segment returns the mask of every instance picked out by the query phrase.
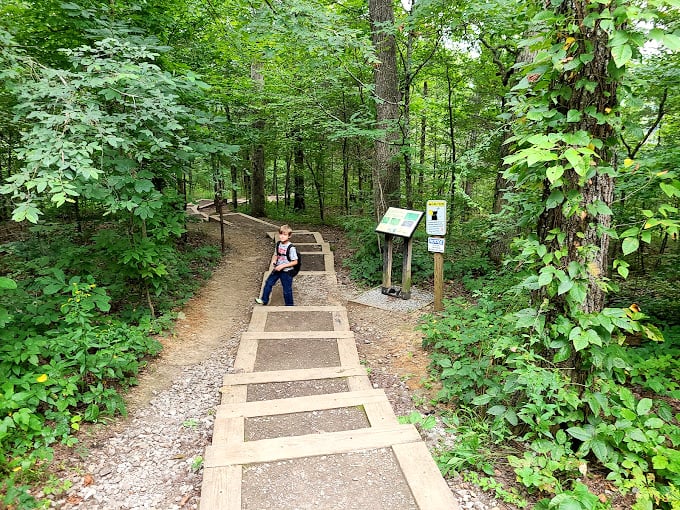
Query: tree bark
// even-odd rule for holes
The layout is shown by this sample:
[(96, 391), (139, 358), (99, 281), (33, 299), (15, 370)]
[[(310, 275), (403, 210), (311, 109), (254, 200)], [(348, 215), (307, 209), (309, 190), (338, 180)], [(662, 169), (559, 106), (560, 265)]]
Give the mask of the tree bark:
[[(427, 117), (425, 113), (426, 109), (425, 108), (421, 118), (420, 135), (419, 163), (418, 174), (418, 178), (417, 191), (418, 195), (422, 200), (424, 189), (424, 171), (425, 163), (426, 143), (426, 139)], [(428, 86), (426, 80), (423, 84), (423, 99), (426, 100), (428, 93)]]
[[(256, 217), (265, 216), (265, 163), (264, 146), (261, 141), (257, 141), (253, 148), (252, 159), (251, 202), (251, 214)], [(251, 65), (251, 78), (255, 87), (260, 91), (264, 85), (264, 80), (258, 64)], [(254, 123), (255, 129), (262, 135), (265, 127), (265, 119), (259, 116)]]
[[(590, 212), (587, 207), (600, 201), (609, 207), (613, 200), (614, 184), (613, 177), (607, 172), (598, 172), (584, 182), (571, 167), (563, 175), (562, 193), (566, 196), (571, 193), (580, 194), (580, 213), (565, 215), (562, 206), (544, 210), (539, 219), (538, 232), (541, 242), (553, 250), (560, 249), (557, 239), (547, 240), (551, 229), (558, 229), (567, 235), (564, 244), (568, 250), (564, 266), (573, 261), (587, 264), (589, 277), (587, 297), (582, 306), (584, 313), (600, 312), (605, 306), (605, 292), (601, 285), (601, 280), (607, 276), (609, 264), (609, 248), (610, 238), (606, 231), (611, 225), (611, 215)], [(579, 46), (574, 58), (579, 58), (580, 54), (593, 52), (594, 57), (576, 72), (563, 72), (554, 81), (550, 89), (555, 90), (571, 87), (572, 93), (568, 100), (561, 94), (557, 109), (565, 115), (571, 110), (581, 112), (580, 121), (568, 123), (571, 132), (586, 131), (591, 137), (603, 141), (603, 147), (599, 152), (598, 166), (605, 166), (612, 161), (613, 153), (609, 148), (614, 142), (615, 133), (611, 123), (601, 122), (585, 112), (594, 105), (598, 114), (605, 115), (617, 106), (617, 95), (618, 81), (610, 76), (608, 66), (611, 59), (611, 52), (608, 46), (608, 34), (596, 23), (591, 29), (583, 23), (584, 16), (593, 11), (593, 5), (584, 0), (564, 0), (558, 10), (572, 20), (579, 31), (574, 37)], [(584, 87), (574, 86), (583, 79), (595, 84), (594, 90), (590, 92)], [(544, 181), (544, 199), (552, 192), (549, 182)], [(600, 11), (609, 7), (598, 4)]]
[(400, 203), (400, 165), (397, 159), (400, 134), (398, 124), (400, 95), (399, 91), (396, 58), (396, 43), (394, 35), (391, 33), (394, 23), (393, 5), (391, 0), (369, 0), (369, 13), (373, 43), (379, 62), (374, 65), (375, 98), (376, 104), (376, 127), (385, 132), (375, 143), (375, 152), (372, 171), (374, 211), (378, 222), (389, 207), (398, 207)]
[(293, 178), (294, 200), (293, 207), (295, 211), (304, 211), (306, 207), (305, 200), (304, 160), (304, 153), (301, 141), (299, 138), (299, 132), (296, 135), (296, 143), (294, 151)]

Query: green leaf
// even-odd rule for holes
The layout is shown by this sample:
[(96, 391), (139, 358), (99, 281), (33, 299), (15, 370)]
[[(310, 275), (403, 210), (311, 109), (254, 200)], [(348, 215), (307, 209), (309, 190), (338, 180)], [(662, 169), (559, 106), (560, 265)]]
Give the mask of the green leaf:
[(593, 439), (594, 430), (587, 430), (583, 428), (579, 427), (571, 427), (566, 430), (571, 436), (579, 440), (583, 441), (587, 441)]
[(578, 352), (578, 351), (582, 350), (588, 346), (589, 344), (588, 337), (585, 335), (577, 335), (573, 340), (574, 349)]
[(632, 440), (640, 443), (644, 443), (648, 440), (645, 434), (641, 429), (637, 428), (631, 428), (627, 433), (627, 437)]
[(568, 294), (575, 302), (580, 304), (584, 302), (587, 294), (587, 289), (584, 283), (578, 283), (573, 286), (570, 290)]
[(679, 196), (680, 196), (680, 187), (674, 186), (676, 185), (664, 183), (663, 182), (659, 184), (659, 185), (662, 190), (668, 197)]
[(581, 114), (582, 113), (577, 110), (572, 109), (567, 112), (567, 121), (568, 123), (579, 122), (581, 119)]
[(552, 271), (545, 270), (541, 270), (539, 274), (538, 281), (539, 286), (541, 287), (547, 285), (552, 282), (553, 278), (554, 275), (553, 275)]
[(581, 168), (583, 165), (583, 159), (581, 155), (573, 148), (569, 148), (564, 152), (564, 156), (575, 170)]
[(613, 47), (611, 51), (614, 62), (617, 68), (622, 68), (631, 60), (632, 56), (632, 47), (628, 44), (624, 44), (622, 45)]
[(492, 415), (495, 416), (499, 416), (503, 415), (506, 411), (506, 407), (502, 405), (495, 405), (487, 410), (487, 413)]
[(565, 279), (561, 281), (558, 287), (558, 295), (561, 295), (569, 291), (573, 286), (573, 282), (570, 278), (565, 278)]
[(0, 289), (16, 289), (17, 285), (15, 281), (9, 278), (0, 276)]
[[(564, 198), (564, 194), (559, 190), (553, 190), (550, 195), (546, 201), (546, 209), (550, 209), (554, 208), (558, 206), (563, 202)], [(547, 170), (548, 178), (551, 182), (555, 182), (551, 178), (549, 174), (553, 167), (552, 167)]]
[(553, 161), (557, 159), (557, 155), (548, 150), (538, 149), (532, 149), (534, 148), (524, 151), (527, 159), (527, 165), (532, 166), (539, 162)]
[(662, 455), (656, 455), (652, 457), (652, 459), (653, 469), (657, 470), (661, 470), (666, 469), (669, 465), (668, 458)]
[(653, 405), (653, 401), (651, 399), (647, 398), (642, 398), (638, 403), (636, 411), (639, 416), (646, 415), (649, 413)]
[(663, 420), (657, 417), (652, 417), (646, 420), (645, 419), (644, 425), (649, 429), (658, 429), (662, 428), (665, 424)]
[(591, 442), (591, 449), (595, 456), (603, 463), (608, 462), (610, 455), (610, 450), (608, 446), (605, 442), (600, 439), (595, 438)]
[(483, 394), (483, 395), (476, 396), (471, 402), (475, 405), (480, 406), (488, 404), (491, 400), (491, 396), (487, 394)]
[(665, 33), (661, 39), (661, 41), (668, 49), (672, 51), (676, 51), (680, 50), (680, 38), (678, 35), (671, 33)]
[[(561, 178), (564, 172), (564, 167), (560, 165), (550, 166), (546, 171), (546, 177), (551, 184), (556, 182), (557, 180)], [(550, 198), (547, 200), (550, 201)], [(563, 200), (563, 194), (562, 197)], [(552, 207), (547, 207), (550, 208)]]
[(624, 255), (627, 255), (634, 252), (638, 249), (639, 245), (639, 240), (633, 237), (629, 237), (624, 239), (622, 243), (622, 251)]

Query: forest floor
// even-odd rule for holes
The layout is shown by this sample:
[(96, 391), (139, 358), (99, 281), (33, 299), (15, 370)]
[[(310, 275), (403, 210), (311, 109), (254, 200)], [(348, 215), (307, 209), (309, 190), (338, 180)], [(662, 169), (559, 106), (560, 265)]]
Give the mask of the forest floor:
[[(151, 362), (139, 379), (139, 384), (126, 395), (129, 416), (82, 428), (76, 448), (57, 448), (51, 472), (53, 477), (39, 496), (52, 500), (52, 508), (102, 510), (151, 508), (164, 510), (197, 508), (200, 495), (202, 455), (211, 438), (212, 422), (223, 376), (233, 365), (240, 333), (247, 328), (254, 298), (258, 295), (263, 272), (271, 253), (271, 241), (257, 228), (244, 224), (226, 230), (226, 254), (211, 278), (181, 312), (175, 331), (160, 338), (165, 347), (162, 354)], [(340, 295), (347, 299), (346, 306), (359, 353), (374, 386), (385, 390), (397, 416), (407, 415), (415, 410), (425, 414), (433, 412), (431, 403), (438, 386), (429, 376), (428, 356), (421, 346), (421, 335), (416, 328), (422, 314), (431, 312), (431, 306), (414, 312), (395, 313), (351, 302), (362, 290), (353, 284), (342, 262), (351, 255), (351, 246), (343, 231), (337, 228), (310, 226), (310, 230), (320, 231), (334, 252)], [(464, 509), (487, 510), (509, 510), (517, 507), (491, 499), (479, 489), (456, 478), (447, 481)], [(219, 226), (214, 223), (192, 223), (190, 230), (191, 242), (220, 244)], [(441, 423), (432, 430), (422, 432), (429, 446), (443, 440), (446, 432)], [(514, 473), (497, 472), (497, 481), (514, 481)], [(307, 226), (295, 225), (296, 230)]]

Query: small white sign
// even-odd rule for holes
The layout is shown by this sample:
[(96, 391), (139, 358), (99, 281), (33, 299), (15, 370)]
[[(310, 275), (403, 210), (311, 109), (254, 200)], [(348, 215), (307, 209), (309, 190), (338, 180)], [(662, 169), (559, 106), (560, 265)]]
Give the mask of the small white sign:
[(444, 253), (445, 249), (445, 238), (428, 237), (428, 252), (440, 253)]
[(428, 200), (426, 210), (426, 233), (429, 235), (440, 235), (442, 236), (446, 234), (446, 222), (447, 218), (446, 209), (446, 201), (442, 200)]

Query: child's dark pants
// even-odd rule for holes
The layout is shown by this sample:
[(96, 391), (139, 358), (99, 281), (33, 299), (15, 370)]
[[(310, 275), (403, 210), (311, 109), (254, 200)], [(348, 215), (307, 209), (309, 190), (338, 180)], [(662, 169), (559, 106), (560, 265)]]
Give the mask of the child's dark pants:
[(277, 281), (280, 280), (282, 285), (284, 301), (286, 306), (294, 306), (293, 297), (293, 277), (286, 271), (278, 271), (272, 270), (265, 283), (262, 295), (263, 304), (268, 304), (272, 290)]

